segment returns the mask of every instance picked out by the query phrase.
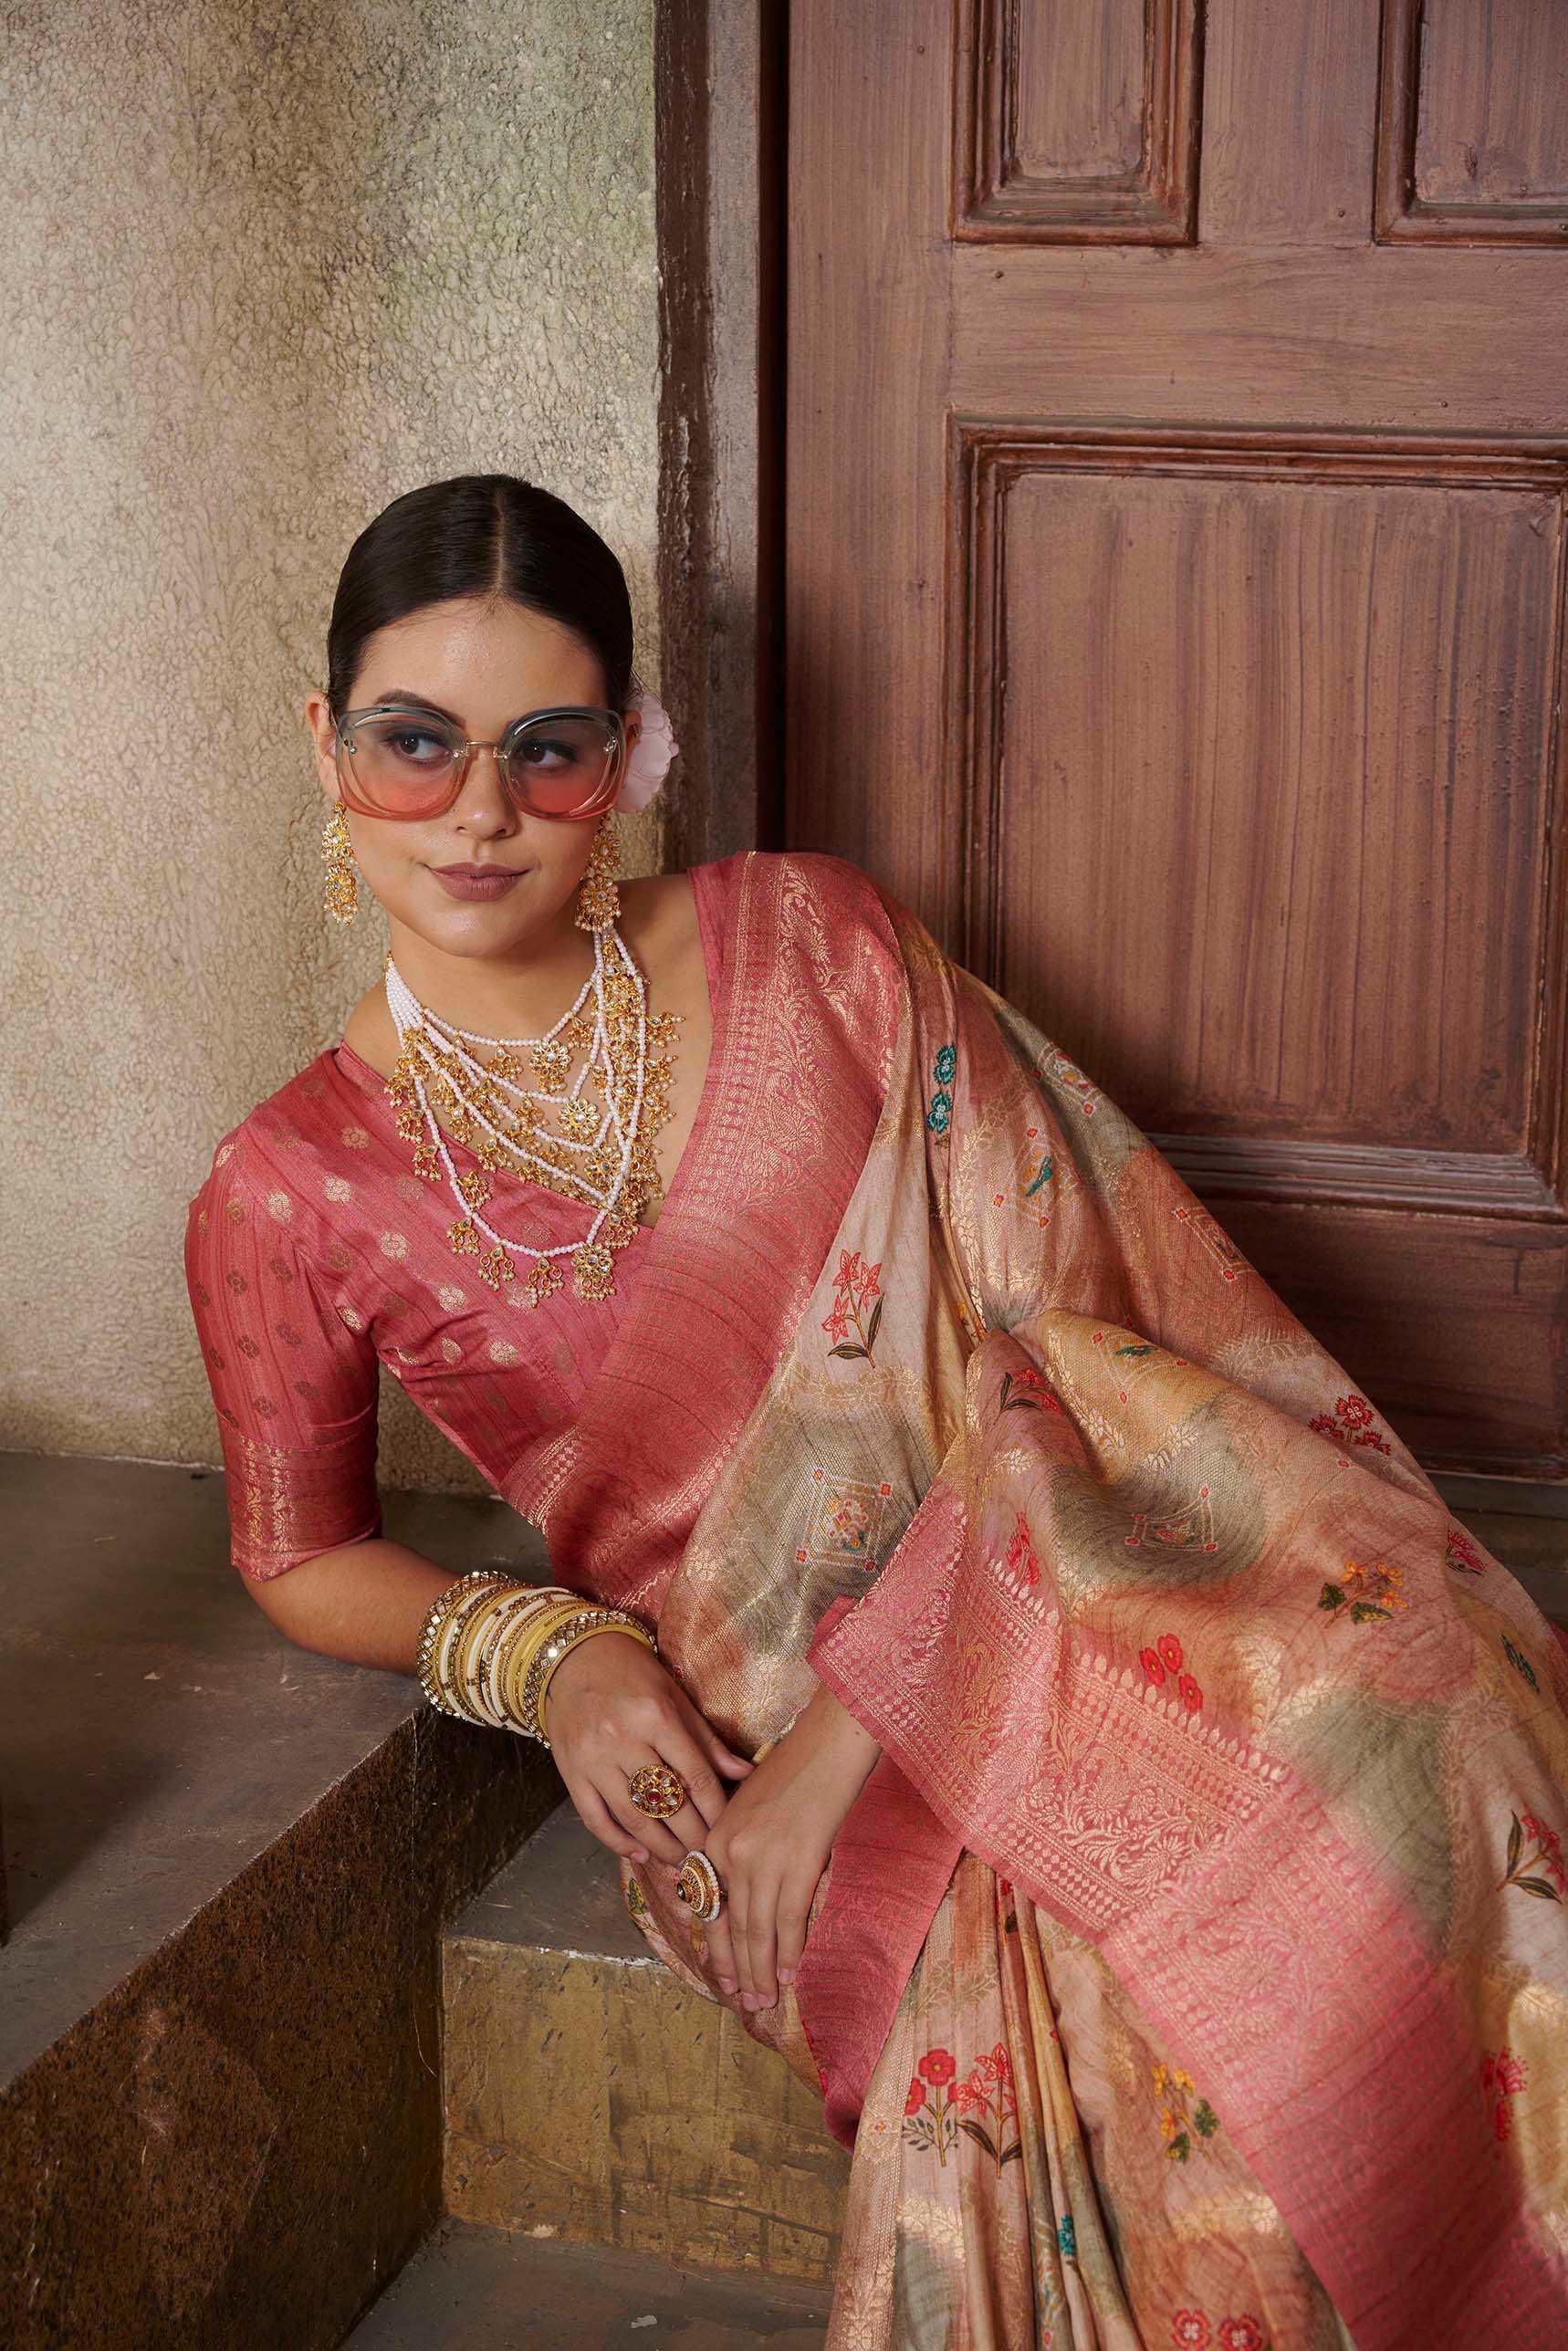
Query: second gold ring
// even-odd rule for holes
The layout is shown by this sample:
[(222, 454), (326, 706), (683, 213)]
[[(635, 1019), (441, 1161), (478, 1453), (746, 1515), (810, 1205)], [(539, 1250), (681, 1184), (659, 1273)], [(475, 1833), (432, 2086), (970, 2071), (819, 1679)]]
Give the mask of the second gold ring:
[(717, 1918), (725, 1906), (726, 1895), (724, 1886), (716, 1866), (706, 1853), (699, 1848), (687, 1853), (678, 1876), (675, 1889), (677, 1896), (699, 1920), (709, 1923)]

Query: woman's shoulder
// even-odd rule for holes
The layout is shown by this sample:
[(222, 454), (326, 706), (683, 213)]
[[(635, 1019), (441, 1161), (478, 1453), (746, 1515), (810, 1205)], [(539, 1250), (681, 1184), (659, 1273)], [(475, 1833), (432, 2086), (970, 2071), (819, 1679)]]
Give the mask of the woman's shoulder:
[(288, 1176), (293, 1161), (331, 1131), (337, 1102), (331, 1050), (324, 1048), (218, 1136), (212, 1147), (209, 1167), (195, 1196), (210, 1207), (269, 1197)]
[(777, 851), (746, 850), (691, 870), (694, 884), (702, 884), (732, 902), (769, 901), (785, 914), (839, 921), (859, 921), (884, 932), (893, 901), (873, 876), (852, 862), (832, 852), (799, 849)]

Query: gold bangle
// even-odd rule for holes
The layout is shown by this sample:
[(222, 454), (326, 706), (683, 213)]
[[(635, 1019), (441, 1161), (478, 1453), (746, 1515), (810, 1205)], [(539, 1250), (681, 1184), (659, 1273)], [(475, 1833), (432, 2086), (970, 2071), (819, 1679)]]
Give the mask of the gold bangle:
[(520, 1728), (517, 1701), (521, 1677), (535, 1650), (563, 1609), (580, 1604), (559, 1588), (549, 1588), (537, 1595), (537, 1604), (531, 1609), (519, 1607), (511, 1613), (490, 1664), (489, 1694), (500, 1719), (509, 1729)]
[(508, 1653), (507, 1691), (507, 1715), (513, 1725), (533, 1738), (539, 1736), (537, 1717), (531, 1699), (531, 1687), (541, 1656), (565, 1625), (577, 1621), (584, 1612), (584, 1603), (578, 1594), (566, 1603), (553, 1606), (531, 1624), (525, 1637)]
[(531, 1708), (531, 1720), (538, 1726), (537, 1734), (547, 1747), (546, 1706), (549, 1686), (559, 1665), (572, 1649), (597, 1633), (618, 1631), (641, 1639), (652, 1651), (656, 1647), (652, 1636), (637, 1621), (621, 1611), (597, 1610), (591, 1615), (570, 1621), (545, 1646), (535, 1661), (531, 1690), (526, 1684), (523, 1703), (525, 1713)]
[(482, 1721), (489, 1719), (480, 1695), (478, 1676), (473, 1664), (476, 1652), (481, 1652), (495, 1619), (522, 1586), (515, 1578), (509, 1585), (486, 1593), (454, 1637), (454, 1657), (448, 1679), (474, 1716)]
[(485, 1637), (475, 1672), (474, 1688), (476, 1700), (487, 1708), (498, 1728), (515, 1728), (507, 1696), (507, 1666), (518, 1646), (528, 1642), (570, 1598), (554, 1587), (530, 1588), (525, 1595), (511, 1594)]
[(552, 1614), (558, 1604), (549, 1600), (540, 1607), (536, 1588), (514, 1579), (509, 1588), (489, 1594), (455, 1638), (455, 1658), (449, 1676), (462, 1699), (477, 1719), (499, 1729), (508, 1728), (506, 1715), (495, 1708), (486, 1677), (497, 1644), (517, 1615), (528, 1621)]
[(416, 1670), (423, 1674), (432, 1667), (435, 1649), (450, 1615), (463, 1598), (481, 1583), (492, 1584), (503, 1579), (507, 1572), (498, 1568), (472, 1571), (454, 1580), (440, 1592), (428, 1609), (423, 1622), (416, 1654)]
[(465, 1719), (494, 1728), (489, 1717), (478, 1706), (467, 1667), (476, 1634), (489, 1619), (493, 1610), (522, 1587), (516, 1578), (507, 1577), (503, 1588), (481, 1591), (473, 1601), (460, 1604), (452, 1619), (444, 1640), (437, 1646), (434, 1661), (435, 1676), (454, 1708)]

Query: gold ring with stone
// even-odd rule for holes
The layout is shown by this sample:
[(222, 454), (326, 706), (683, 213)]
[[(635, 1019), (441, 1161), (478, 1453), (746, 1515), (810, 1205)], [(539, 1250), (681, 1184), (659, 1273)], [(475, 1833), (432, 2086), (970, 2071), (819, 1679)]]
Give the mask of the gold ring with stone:
[(677, 1879), (675, 1891), (678, 1898), (689, 1906), (695, 1917), (706, 1923), (717, 1919), (724, 1907), (725, 1894), (716, 1868), (706, 1852), (696, 1848), (686, 1855)]
[(642, 1767), (628, 1779), (630, 1801), (636, 1809), (653, 1819), (665, 1819), (679, 1811), (687, 1799), (688, 1790), (682, 1777), (670, 1767), (659, 1764)]

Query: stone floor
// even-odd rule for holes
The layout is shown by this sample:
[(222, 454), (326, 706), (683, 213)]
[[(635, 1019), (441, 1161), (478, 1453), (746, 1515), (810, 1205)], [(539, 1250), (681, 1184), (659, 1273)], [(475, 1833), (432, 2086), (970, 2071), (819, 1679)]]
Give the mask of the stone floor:
[(678, 2343), (679, 2351), (819, 2351), (825, 2338), (830, 2293), (800, 2284), (780, 2286), (667, 2265), (650, 2257), (609, 2248), (515, 2236), (447, 2219), (349, 2336), (350, 2351), (654, 2351)]

